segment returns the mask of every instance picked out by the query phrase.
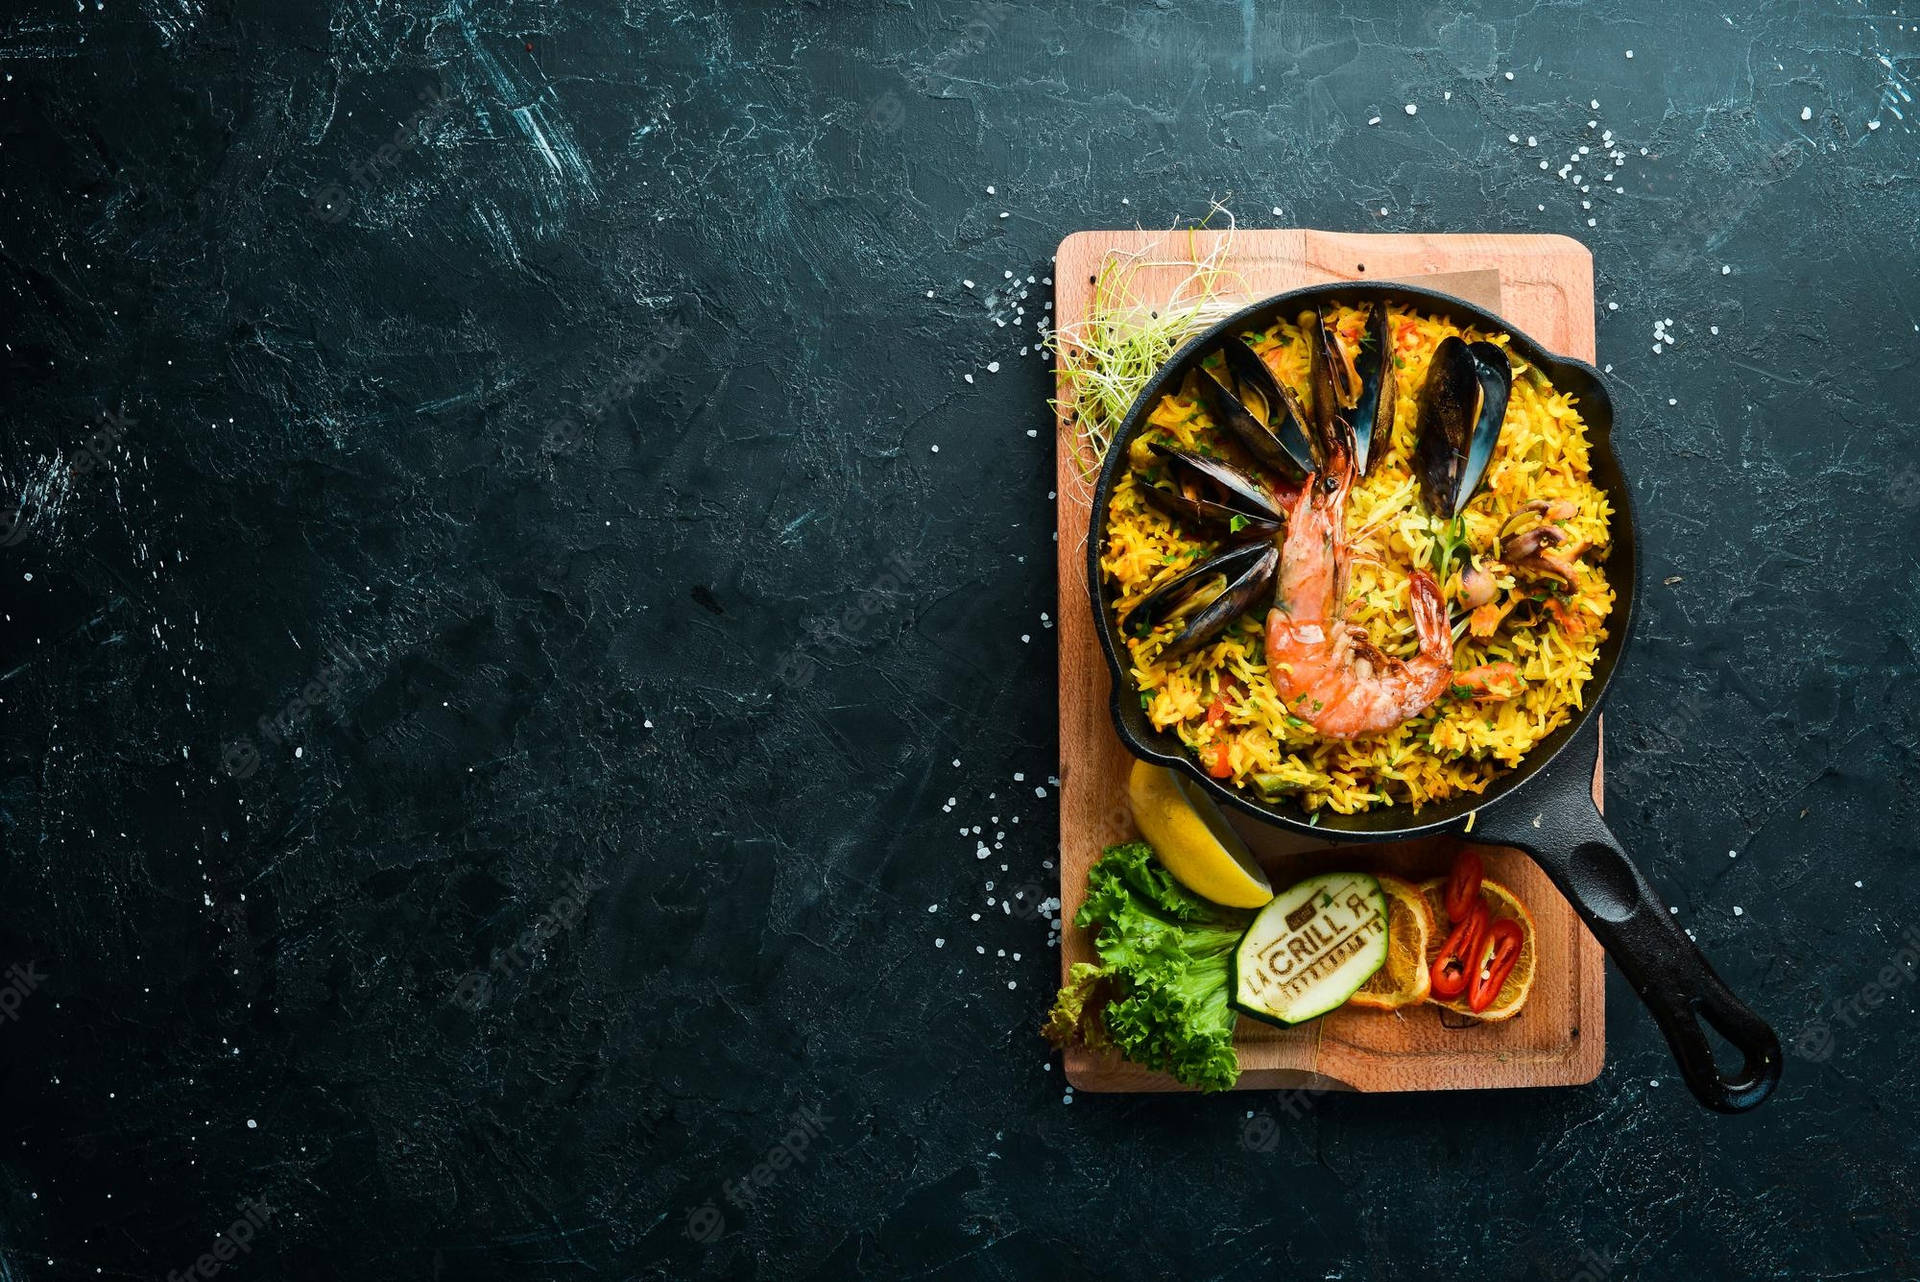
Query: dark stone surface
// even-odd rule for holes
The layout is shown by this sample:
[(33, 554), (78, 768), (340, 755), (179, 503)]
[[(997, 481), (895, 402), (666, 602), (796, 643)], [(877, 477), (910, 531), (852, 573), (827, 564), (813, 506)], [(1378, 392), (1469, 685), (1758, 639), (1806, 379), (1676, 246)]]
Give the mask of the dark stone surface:
[[(1474, 10), (1213, 4), (486, 5), (464, 0), (13, 3), (0, 23), (0, 476), (14, 505), (1, 552), (0, 964), (20, 965), (0, 999), (0, 1277), (181, 1277), (224, 1231), (246, 1239), (233, 1278), (1058, 1277), (1916, 1277), (1915, 1000), (1899, 937), (1914, 925), (1918, 465), (1913, 21), (1855, 4), (1771, 5), (1755, 16), (1647, 0)], [(1694, 1106), (1630, 991), (1611, 981), (1607, 1071), (1588, 1089), (1410, 1098), (1075, 1098), (1033, 1032), (1056, 977), (1045, 921), (987, 900), (1052, 879), (1054, 702), (1047, 381), (1031, 322), (985, 296), (1083, 226), (1168, 225), (1219, 196), (1246, 222), (1356, 230), (1560, 230), (1590, 243), (1649, 569), (1640, 634), (1611, 706), (1611, 814), (1719, 969), (1801, 1049), (1765, 1110), (1729, 1121)], [(1585, 197), (1554, 170), (1606, 129), (1627, 159)], [(725, 1195), (790, 1134), (798, 1155), (740, 1206)]]

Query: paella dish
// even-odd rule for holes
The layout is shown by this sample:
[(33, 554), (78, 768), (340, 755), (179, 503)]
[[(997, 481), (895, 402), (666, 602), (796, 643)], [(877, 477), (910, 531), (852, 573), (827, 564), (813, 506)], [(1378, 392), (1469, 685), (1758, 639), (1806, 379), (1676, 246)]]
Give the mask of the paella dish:
[(1328, 306), (1221, 339), (1151, 412), (1109, 503), (1100, 566), (1142, 705), (1155, 727), (1176, 734), (1207, 774), (1262, 801), (1349, 814), (1388, 804), (1413, 806), (1480, 791), (1579, 710), (1615, 601), (1604, 570), (1612, 508), (1589, 474), (1587, 430), (1578, 403), (1510, 347), (1508, 337), (1386, 302)]

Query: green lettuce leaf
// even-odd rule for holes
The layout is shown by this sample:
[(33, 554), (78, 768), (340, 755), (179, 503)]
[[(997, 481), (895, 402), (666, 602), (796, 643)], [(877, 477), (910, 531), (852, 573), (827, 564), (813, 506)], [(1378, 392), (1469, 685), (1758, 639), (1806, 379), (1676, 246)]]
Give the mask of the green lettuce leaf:
[(1087, 899), (1075, 918), (1076, 926), (1095, 931), (1094, 945), (1100, 963), (1076, 965), (1057, 999), (1044, 1033), (1057, 1044), (1116, 1050), (1126, 1058), (1206, 1091), (1228, 1089), (1237, 1079), (1239, 1067), (1232, 1041), (1236, 1017), (1228, 1002), (1231, 956), (1253, 915), (1212, 904), (1182, 887), (1161, 865), (1146, 842), (1110, 846), (1089, 872)]

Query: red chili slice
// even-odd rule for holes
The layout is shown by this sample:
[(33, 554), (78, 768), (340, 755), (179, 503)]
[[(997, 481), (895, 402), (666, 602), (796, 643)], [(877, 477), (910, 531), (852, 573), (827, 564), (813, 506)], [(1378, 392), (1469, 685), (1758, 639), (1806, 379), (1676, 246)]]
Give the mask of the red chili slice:
[(1483, 879), (1483, 867), (1481, 858), (1473, 848), (1467, 847), (1461, 850), (1452, 867), (1444, 891), (1444, 906), (1449, 922), (1457, 922), (1466, 917), (1480, 900), (1480, 890)]
[(1225, 725), (1230, 715), (1230, 701), (1244, 697), (1245, 687), (1236, 677), (1228, 676), (1223, 681), (1219, 692), (1210, 704), (1206, 713), (1206, 723), (1216, 728)]
[(1506, 917), (1493, 922), (1474, 954), (1476, 961), (1468, 987), (1468, 1005), (1475, 1014), (1484, 1011), (1491, 1005), (1514, 968), (1524, 940), (1524, 933), (1518, 922)]
[(1466, 991), (1473, 972), (1471, 968), (1480, 955), (1480, 945), (1488, 924), (1488, 914), (1484, 903), (1476, 903), (1468, 914), (1457, 923), (1442, 945), (1430, 971), (1431, 990), (1434, 997), (1444, 1000), (1453, 1000)]

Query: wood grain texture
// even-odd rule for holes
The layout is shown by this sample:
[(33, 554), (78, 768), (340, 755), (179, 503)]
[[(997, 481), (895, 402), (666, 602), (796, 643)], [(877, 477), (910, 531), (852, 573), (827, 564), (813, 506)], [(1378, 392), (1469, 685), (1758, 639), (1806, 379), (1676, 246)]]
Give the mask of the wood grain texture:
[[(1520, 852), (1483, 847), (1489, 876), (1512, 886), (1536, 917), (1541, 955), (1538, 981), (1522, 1015), (1501, 1024), (1479, 1024), (1426, 1005), (1395, 1013), (1345, 1009), (1298, 1029), (1281, 1029), (1242, 1018), (1236, 1037), (1243, 1071), (1236, 1089), (1327, 1088), (1368, 1092), (1571, 1085), (1592, 1081), (1604, 1062), (1604, 953), (1545, 875)], [(1591, 254), (1573, 239), (1541, 235), (1368, 235), (1244, 229), (1232, 233), (1224, 264), (1248, 300), (1323, 281), (1421, 278), (1446, 274), (1497, 272), (1499, 313), (1550, 349), (1592, 361), (1595, 353)], [(1130, 761), (1109, 720), (1110, 683), (1088, 610), (1085, 559), (1091, 493), (1065, 417), (1057, 423), (1062, 969), (1094, 958), (1089, 938), (1071, 925), (1084, 893), (1087, 869), (1103, 846), (1135, 836), (1124, 787)], [(1210, 254), (1228, 233), (1078, 232), (1060, 243), (1054, 271), (1057, 325), (1068, 329), (1088, 313), (1095, 278), (1111, 254), (1150, 250), (1157, 264), (1139, 269), (1132, 288), (1142, 305), (1167, 304), (1194, 260)], [(1234, 815), (1234, 821), (1278, 885), (1328, 867), (1366, 867), (1417, 879), (1443, 874), (1457, 845), (1450, 839), (1389, 845), (1316, 846)], [(1077, 1050), (1065, 1056), (1066, 1077), (1080, 1091), (1182, 1091), (1170, 1077)], [(1486, 278), (1426, 282), (1484, 303)]]

